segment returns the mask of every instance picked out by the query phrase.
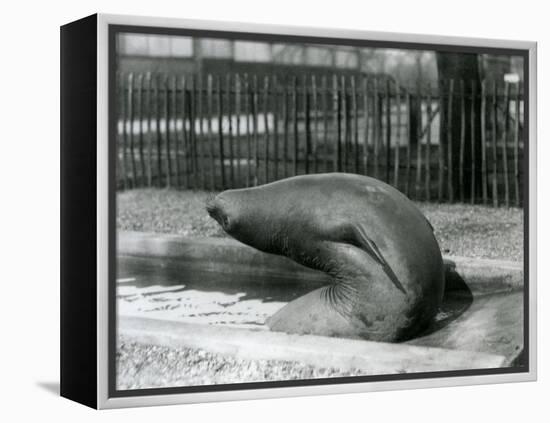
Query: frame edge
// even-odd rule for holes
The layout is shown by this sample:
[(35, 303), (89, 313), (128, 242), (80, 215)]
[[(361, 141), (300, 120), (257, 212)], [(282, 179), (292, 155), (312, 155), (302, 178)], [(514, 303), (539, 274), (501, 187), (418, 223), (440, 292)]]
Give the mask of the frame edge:
[(61, 105), (60, 116), (60, 153), (61, 157), (60, 182), (61, 199), (60, 210), (60, 246), (60, 395), (93, 408), (97, 407), (96, 392), (97, 388), (96, 369), (97, 344), (96, 329), (97, 306), (96, 299), (96, 253), (95, 249), (96, 213), (95, 205), (96, 181), (95, 177), (96, 167), (96, 74), (94, 53), (96, 48), (97, 16), (92, 15), (61, 27), (60, 36), (61, 75), (60, 88)]

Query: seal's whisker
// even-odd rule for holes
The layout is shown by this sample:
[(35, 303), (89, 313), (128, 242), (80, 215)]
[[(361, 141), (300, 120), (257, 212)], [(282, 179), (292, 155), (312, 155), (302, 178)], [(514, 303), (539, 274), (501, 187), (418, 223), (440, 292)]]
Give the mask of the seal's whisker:
[(215, 208), (215, 200), (216, 194), (211, 192), (209, 193), (208, 193), (206, 198), (205, 201), (205, 207), (208, 213), (212, 212)]
[(206, 197), (206, 201), (210, 201), (214, 199), (216, 197), (216, 193), (212, 192), (208, 192)]

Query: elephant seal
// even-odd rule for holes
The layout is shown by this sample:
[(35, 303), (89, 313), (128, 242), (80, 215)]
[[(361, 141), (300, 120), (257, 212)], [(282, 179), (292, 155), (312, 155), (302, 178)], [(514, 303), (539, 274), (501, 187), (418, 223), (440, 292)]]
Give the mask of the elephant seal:
[(293, 177), (253, 188), (227, 190), (206, 202), (208, 212), (228, 234), (240, 241), (264, 252), (285, 256), (301, 265), (327, 273), (333, 280), (332, 284), (315, 290), (289, 303), (267, 320), (270, 330), (292, 333), (358, 338), (379, 341), (401, 341), (411, 338), (425, 327), (435, 315), (442, 300), (444, 288), (444, 268), (441, 254), (430, 223), (412, 202), (396, 189), (374, 178), (352, 174), (328, 173)]

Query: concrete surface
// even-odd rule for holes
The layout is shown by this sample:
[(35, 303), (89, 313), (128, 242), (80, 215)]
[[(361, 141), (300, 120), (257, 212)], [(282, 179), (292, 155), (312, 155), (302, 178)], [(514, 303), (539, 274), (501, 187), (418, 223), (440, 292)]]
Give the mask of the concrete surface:
[(467, 351), (459, 351), (415, 345), (385, 343), (307, 335), (290, 335), (283, 333), (194, 324), (121, 316), (118, 323), (118, 330), (126, 339), (145, 344), (159, 345), (174, 348), (195, 348), (219, 354), (257, 360), (281, 360), (296, 361), (322, 368), (332, 367), (345, 370), (360, 369), (362, 374), (387, 374), (502, 367), (506, 359), (499, 355)]

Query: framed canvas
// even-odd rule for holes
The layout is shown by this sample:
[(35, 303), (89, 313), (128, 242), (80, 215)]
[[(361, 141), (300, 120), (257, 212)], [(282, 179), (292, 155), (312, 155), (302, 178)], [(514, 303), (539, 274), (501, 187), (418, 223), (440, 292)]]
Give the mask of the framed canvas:
[(532, 42), (461, 38), (95, 14), (61, 27), (61, 395), (95, 408), (104, 408), (491, 383), (531, 381), (536, 379), (536, 44)]

